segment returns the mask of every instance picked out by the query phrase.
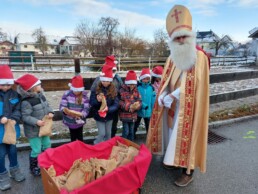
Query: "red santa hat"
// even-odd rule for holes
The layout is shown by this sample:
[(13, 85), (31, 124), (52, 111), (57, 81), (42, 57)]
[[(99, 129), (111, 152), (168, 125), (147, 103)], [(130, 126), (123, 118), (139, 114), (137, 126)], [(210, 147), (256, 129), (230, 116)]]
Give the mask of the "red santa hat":
[(111, 56), (107, 56), (105, 59), (105, 65), (113, 66), (112, 67), (113, 70), (117, 70), (116, 63), (117, 65), (117, 63), (116, 59), (114, 55), (109, 55)]
[(40, 83), (41, 85), (41, 81), (33, 75), (31, 74), (26, 74), (24, 75), (16, 80), (15, 79), (15, 83), (21, 86), (23, 90), (27, 91), (34, 87), (35, 86), (39, 85)]
[(0, 85), (10, 84), (8, 85), (14, 84), (14, 81), (13, 74), (9, 66), (7, 65), (0, 65)]
[(151, 74), (151, 76), (161, 78), (163, 71), (163, 67), (161, 66), (157, 66), (153, 68)]
[(71, 81), (71, 82), (67, 85), (71, 87), (69, 88), (73, 91), (77, 92), (84, 91), (83, 77), (82, 79), (81, 75), (76, 75), (78, 76), (74, 76)]
[(128, 70), (125, 80), (125, 84), (137, 84), (137, 76), (135, 72), (136, 71), (131, 70), (129, 72)]
[(102, 71), (100, 75), (100, 80), (103, 81), (107, 81), (112, 82), (113, 80), (113, 75), (112, 66), (106, 65), (105, 64), (102, 68)]
[(140, 75), (139, 79), (141, 80), (148, 77), (150, 78), (151, 77), (150, 70), (149, 68), (143, 68)]

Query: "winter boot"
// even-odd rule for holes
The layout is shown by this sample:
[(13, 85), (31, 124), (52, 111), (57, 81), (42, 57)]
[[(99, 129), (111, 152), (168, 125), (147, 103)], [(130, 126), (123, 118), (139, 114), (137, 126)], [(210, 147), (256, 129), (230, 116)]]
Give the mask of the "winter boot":
[(5, 191), (3, 190), (7, 190), (11, 188), (10, 178), (7, 171), (3, 173), (0, 173), (0, 190)]
[(35, 176), (40, 176), (41, 175), (40, 168), (38, 166), (38, 161), (36, 156), (36, 158), (32, 157), (30, 157), (30, 167), (31, 173)]
[(14, 179), (15, 181), (20, 182), (24, 181), (25, 179), (25, 177), (23, 173), (21, 172), (19, 167), (13, 167), (15, 168), (10, 168), (10, 177)]

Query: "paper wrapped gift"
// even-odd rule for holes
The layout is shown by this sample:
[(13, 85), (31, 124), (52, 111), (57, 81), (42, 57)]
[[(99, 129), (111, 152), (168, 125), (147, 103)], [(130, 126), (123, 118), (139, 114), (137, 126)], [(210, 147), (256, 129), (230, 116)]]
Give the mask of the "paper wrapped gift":
[[(56, 176), (59, 176), (69, 171), (75, 160), (81, 159), (84, 160), (90, 160), (91, 158), (108, 159), (111, 157), (111, 152), (113, 147), (116, 146), (118, 141), (128, 146), (132, 146), (138, 149), (138, 153), (131, 162), (128, 163), (115, 169), (111, 172), (81, 187), (70, 192), (70, 194), (83, 194), (87, 193), (94, 194), (104, 193), (121, 194), (127, 194), (132, 193), (142, 186), (150, 164), (152, 155), (151, 154), (147, 147), (143, 144), (140, 146), (130, 141), (118, 136), (117, 136), (109, 140), (95, 145), (87, 145), (80, 141), (73, 142), (60, 146), (56, 148), (49, 148), (44, 152), (39, 155), (38, 160), (39, 164), (41, 168), (43, 185), (44, 187), (45, 193), (57, 194), (60, 193), (68, 193), (68, 191), (64, 189), (59, 189), (56, 184), (46, 171), (53, 165), (56, 172)], [(112, 156), (116, 156), (114, 152)]]
[(67, 108), (65, 108), (64, 107), (63, 112), (69, 116), (74, 117), (81, 117), (82, 115), (82, 113), (77, 111), (71, 110)]
[(48, 115), (45, 115), (42, 120), (45, 122), (44, 126), (41, 126), (39, 132), (39, 137), (46, 136), (51, 136), (52, 132), (53, 121), (52, 118), (49, 118)]
[(107, 113), (107, 105), (106, 98), (103, 93), (98, 94), (102, 96), (102, 100), (100, 109), (99, 109), (98, 113), (100, 116), (101, 117), (105, 118)]
[(4, 130), (5, 128), (4, 132), (3, 143), (8, 144), (16, 144), (16, 132), (15, 127), (16, 121), (10, 119), (9, 118), (7, 122), (4, 126)]

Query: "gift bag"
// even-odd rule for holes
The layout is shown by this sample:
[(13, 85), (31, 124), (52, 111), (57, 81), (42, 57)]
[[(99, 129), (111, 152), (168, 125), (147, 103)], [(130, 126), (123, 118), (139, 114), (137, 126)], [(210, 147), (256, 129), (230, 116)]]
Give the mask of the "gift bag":
[(77, 111), (71, 110), (65, 107), (63, 110), (63, 112), (69, 116), (77, 118), (75, 117), (82, 117), (82, 113)]
[(45, 122), (45, 125), (40, 127), (39, 133), (39, 137), (46, 136), (51, 136), (52, 132), (52, 128), (53, 122), (52, 118), (49, 118), (48, 115), (45, 115), (42, 120)]
[(8, 122), (4, 125), (5, 130), (3, 139), (3, 143), (8, 144), (16, 144), (16, 132), (15, 127), (16, 121), (9, 119), (8, 118)]

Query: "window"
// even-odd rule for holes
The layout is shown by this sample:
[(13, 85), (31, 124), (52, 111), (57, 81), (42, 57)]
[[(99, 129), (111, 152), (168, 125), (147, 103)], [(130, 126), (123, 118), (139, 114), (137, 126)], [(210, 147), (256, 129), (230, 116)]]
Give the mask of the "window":
[(35, 45), (36, 46), (34, 46), (36, 50), (37, 48), (39, 47)]
[(27, 45), (24, 45), (24, 48), (27, 48)]

